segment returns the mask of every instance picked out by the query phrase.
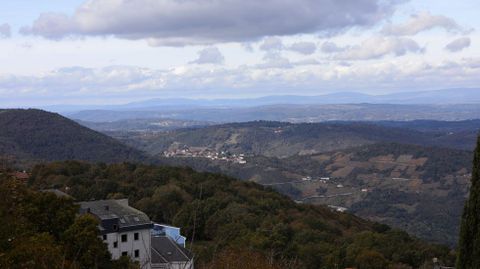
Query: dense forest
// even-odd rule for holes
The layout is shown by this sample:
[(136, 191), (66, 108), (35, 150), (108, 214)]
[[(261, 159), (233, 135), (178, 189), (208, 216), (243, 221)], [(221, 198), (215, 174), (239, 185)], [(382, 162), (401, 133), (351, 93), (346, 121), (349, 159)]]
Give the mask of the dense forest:
[(59, 269), (63, 268), (80, 269), (100, 268), (107, 269), (122, 269), (137, 268), (126, 257), (112, 262), (110, 254), (102, 241), (98, 236), (97, 220), (89, 215), (77, 216), (78, 208), (71, 198), (61, 198), (49, 192), (39, 192), (28, 188), (22, 183), (0, 172), (0, 196), (3, 200), (0, 204), (0, 268), (17, 269)]
[(57, 114), (34, 109), (24, 110), (0, 110), (0, 151), (0, 155), (7, 155), (16, 157), (16, 160), (21, 163), (33, 163), (39, 161), (70, 160), (69, 159), (90, 161), (119, 162), (127, 160), (134, 161), (142, 161), (148, 159), (140, 151), (126, 146), (114, 139), (98, 132), (91, 130)]
[[(392, 229), (387, 226), (366, 221), (349, 214), (333, 212), (325, 207), (299, 204), (272, 190), (250, 182), (239, 181), (222, 175), (206, 173), (199, 173), (187, 168), (175, 168), (139, 165), (126, 163), (109, 165), (101, 164), (96, 165), (73, 161), (69, 161), (36, 166), (33, 170), (30, 185), (36, 189), (58, 188), (67, 192), (78, 200), (117, 198), (129, 198), (132, 205), (145, 212), (156, 222), (168, 223), (181, 227), (189, 240), (188, 247), (193, 249), (196, 256), (197, 265), (201, 268), (225, 268), (225, 262), (229, 263), (230, 268), (296, 268), (342, 268), (355, 266), (360, 269), (391, 268), (422, 268), (429, 265), (433, 257), (437, 257), (446, 264), (453, 264), (454, 256), (447, 247), (425, 243), (399, 230)], [(259, 266), (244, 267), (253, 262)], [(253, 261), (263, 261), (263, 266)], [(235, 261), (239, 267), (234, 266)]]

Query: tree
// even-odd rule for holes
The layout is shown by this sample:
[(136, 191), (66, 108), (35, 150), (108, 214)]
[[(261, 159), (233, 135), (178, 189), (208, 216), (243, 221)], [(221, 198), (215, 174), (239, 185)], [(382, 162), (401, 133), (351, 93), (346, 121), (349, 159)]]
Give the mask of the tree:
[(278, 269), (283, 267), (276, 264), (270, 262), (268, 258), (261, 254), (247, 249), (225, 249), (220, 253), (208, 264), (200, 266), (200, 268), (205, 269), (222, 269), (226, 268), (233, 269)]
[(97, 220), (93, 216), (87, 215), (83, 215), (78, 217), (72, 225), (65, 231), (63, 240), (65, 245), (66, 257), (82, 269), (101, 268), (106, 268), (110, 267), (110, 262), (111, 256), (104, 244), (98, 236)]
[(355, 260), (355, 264), (357, 265), (358, 269), (383, 269), (387, 267), (389, 262), (385, 259), (383, 255), (375, 251), (371, 250), (363, 250), (357, 257)]
[[(379, 226), (351, 215), (337, 213), (320, 206), (298, 204), (269, 188), (265, 188), (254, 183), (240, 181), (217, 174), (199, 173), (187, 168), (177, 168), (154, 166), (121, 164), (103, 165), (92, 165), (87, 169), (72, 174), (70, 166), (79, 167), (72, 162), (64, 162), (35, 167), (32, 177), (33, 187), (39, 182), (45, 187), (69, 187), (69, 194), (80, 200), (101, 199), (114, 196), (128, 197), (135, 208), (143, 211), (156, 222), (171, 220), (173, 225), (182, 227), (182, 233), (195, 243), (189, 245), (195, 255), (197, 265), (212, 265), (204, 268), (247, 268), (263, 268), (262, 260), (267, 262), (266, 266), (280, 264), (281, 268), (291, 268), (295, 265), (302, 269), (344, 268), (355, 265), (357, 257), (364, 250), (376, 251), (385, 259), (366, 256), (358, 261), (364, 263), (388, 260), (388, 264), (404, 264), (416, 269), (426, 260), (437, 257), (445, 261), (450, 252), (446, 249), (436, 250), (435, 246), (416, 240), (405, 233)], [(67, 260), (83, 261), (83, 268), (95, 268), (94, 256), (91, 248), (99, 249), (95, 224), (87, 220), (88, 228), (79, 225), (77, 220), (67, 232), (69, 239), (62, 239), (68, 252)], [(234, 253), (237, 249), (255, 253), (253, 257), (246, 253)], [(226, 249), (233, 249), (232, 253), (220, 253)], [(81, 247), (82, 242), (88, 245), (87, 249)]]
[(0, 268), (21, 269), (48, 269), (65, 268), (78, 269), (89, 268), (116, 269), (129, 269), (136, 265), (128, 260), (111, 261), (107, 247), (98, 236), (98, 222), (91, 216), (85, 215), (75, 218), (79, 207), (70, 199), (58, 197), (50, 193), (33, 191), (19, 181), (0, 175), (0, 196), (2, 200), (0, 204)]
[(24, 214), (33, 227), (35, 228), (36, 232), (46, 232), (52, 235), (57, 239), (61, 238), (61, 234), (75, 221), (75, 215), (78, 211), (78, 206), (74, 204), (73, 200), (69, 198), (56, 197), (53, 193), (33, 193), (29, 195), (24, 203)]
[(45, 233), (41, 233), (29, 237), (19, 238), (15, 239), (10, 250), (4, 256), (0, 257), (0, 268), (21, 269), (58, 269), (62, 268), (63, 257), (61, 249), (54, 241), (53, 237)]
[(461, 269), (473, 269), (480, 268), (480, 136), (477, 141), (477, 146), (474, 155), (470, 195), (468, 200), (465, 205), (461, 223), (460, 237), (459, 241), (456, 268)]

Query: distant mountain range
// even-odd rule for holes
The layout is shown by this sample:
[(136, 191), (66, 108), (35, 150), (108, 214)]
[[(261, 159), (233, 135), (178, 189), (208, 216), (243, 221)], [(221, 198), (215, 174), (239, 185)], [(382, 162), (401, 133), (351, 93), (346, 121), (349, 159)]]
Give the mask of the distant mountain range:
[(256, 120), (279, 121), (298, 123), (303, 122), (346, 121), (409, 121), (422, 119), (431, 120), (454, 121), (472, 119), (480, 119), (480, 105), (474, 104), (450, 105), (405, 105), (383, 104), (337, 104), (333, 105), (274, 105), (251, 107), (231, 107), (227, 108), (217, 107), (201, 107), (165, 110), (87, 110), (63, 114), (68, 117), (76, 120), (96, 122), (110, 122), (135, 119), (160, 119), (179, 120), (222, 123), (256, 121)]
[(315, 105), (338, 104), (359, 104), (363, 103), (376, 104), (428, 105), (465, 104), (480, 104), (480, 88), (468, 88), (466, 89), (450, 89), (430, 91), (406, 92), (381, 95), (374, 95), (351, 92), (344, 92), (313, 96), (283, 95), (254, 98), (234, 99), (189, 99), (185, 98), (165, 99), (158, 98), (118, 105), (61, 105), (42, 107), (44, 109), (64, 113), (85, 110), (104, 110), (127, 111), (138, 110), (161, 111), (182, 110), (194, 108), (230, 108), (251, 107), (275, 105)]

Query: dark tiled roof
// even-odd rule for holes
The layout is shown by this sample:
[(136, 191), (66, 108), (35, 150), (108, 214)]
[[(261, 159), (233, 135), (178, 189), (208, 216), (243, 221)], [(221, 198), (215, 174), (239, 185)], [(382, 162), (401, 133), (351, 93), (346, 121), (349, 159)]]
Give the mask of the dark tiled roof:
[(156, 264), (158, 263), (181, 262), (187, 262), (191, 260), (193, 256), (188, 250), (177, 244), (173, 240), (166, 236), (160, 236), (158, 237), (152, 237), (151, 240), (152, 252), (151, 250), (152, 258), (152, 263)]
[[(89, 213), (95, 215), (102, 222), (102, 226), (107, 223), (113, 223), (117, 225), (119, 230), (127, 229), (130, 227), (138, 226), (153, 225), (148, 216), (144, 213), (128, 205), (128, 199), (123, 199), (121, 200), (102, 200), (82, 202), (79, 203), (80, 207), (80, 213)], [(111, 227), (101, 227), (108, 230)]]

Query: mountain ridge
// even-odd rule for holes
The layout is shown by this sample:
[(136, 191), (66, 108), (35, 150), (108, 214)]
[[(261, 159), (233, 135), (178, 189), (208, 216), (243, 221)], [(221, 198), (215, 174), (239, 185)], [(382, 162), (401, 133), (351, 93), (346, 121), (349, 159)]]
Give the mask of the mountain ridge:
[(0, 110), (0, 151), (0, 155), (16, 156), (19, 160), (40, 161), (69, 160), (69, 159), (99, 162), (120, 162), (126, 160), (136, 161), (149, 159), (148, 157), (138, 150), (127, 146), (110, 137), (82, 126), (77, 123), (58, 114), (35, 109), (21, 110), (23, 109), (15, 109), (11, 110)]
[(146, 110), (165, 110), (175, 108), (182, 108), (195, 107), (199, 108), (212, 107), (252, 107), (257, 106), (294, 104), (301, 105), (328, 104), (358, 104), (362, 103), (379, 104), (415, 104), (419, 105), (434, 104), (440, 105), (445, 104), (476, 104), (480, 103), (480, 88), (453, 88), (450, 89), (414, 91), (399, 93), (394, 93), (379, 95), (368, 94), (357, 92), (345, 92), (331, 93), (320, 95), (270, 95), (258, 97), (246, 98), (195, 99), (185, 98), (155, 98), (123, 104), (106, 106), (100, 105), (63, 105), (45, 106), (40, 108), (60, 112), (86, 110), (133, 110), (137, 109)]

